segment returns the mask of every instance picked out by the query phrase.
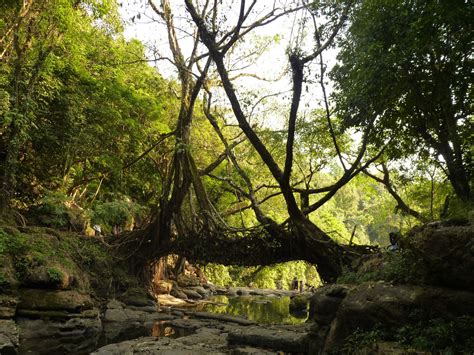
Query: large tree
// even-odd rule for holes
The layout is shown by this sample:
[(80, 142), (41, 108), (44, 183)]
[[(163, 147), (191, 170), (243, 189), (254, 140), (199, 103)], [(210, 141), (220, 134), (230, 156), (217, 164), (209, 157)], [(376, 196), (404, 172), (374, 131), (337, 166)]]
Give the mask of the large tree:
[[(302, 259), (315, 263), (323, 280), (332, 282), (366, 249), (339, 245), (310, 220), (310, 215), (335, 195), (337, 191), (378, 157), (366, 157), (368, 137), (371, 133), (371, 125), (366, 127), (358, 150), (353, 154), (341, 152), (327, 101), (323, 122), (334, 146), (334, 158), (341, 163), (341, 176), (328, 186), (315, 186), (311, 184), (301, 187), (294, 173), (295, 153), (295, 141), (298, 137), (302, 98), (304, 85), (309, 82), (310, 67), (318, 68), (322, 80), (325, 68), (321, 55), (333, 42), (335, 37), (344, 24), (351, 2), (342, 2), (326, 9), (324, 26), (319, 25), (319, 9), (298, 1), (286, 8), (277, 2), (270, 8), (257, 8), (257, 1), (230, 1), (224, 4), (216, 1), (185, 2), (187, 13), (180, 13), (180, 17), (173, 16), (171, 3), (163, 0), (159, 3), (149, 2), (167, 28), (171, 55), (168, 59), (175, 64), (181, 85), (181, 107), (175, 132), (176, 146), (169, 177), (155, 214), (155, 222), (138, 238), (140, 255), (145, 264), (170, 251), (204, 261), (252, 265)], [(251, 122), (255, 107), (265, 99), (257, 92), (248, 96), (238, 88), (236, 79), (246, 74), (233, 69), (244, 65), (241, 59), (253, 54), (241, 53), (239, 48), (251, 33), (293, 12), (306, 20), (294, 32), (300, 32), (289, 50), (287, 60), (290, 70), (291, 90), (289, 106), (284, 109), (283, 117), (287, 130), (283, 135), (281, 156), (271, 149), (256, 125)], [(221, 141), (230, 168), (235, 173), (234, 178), (213, 174), (249, 202), (255, 217), (254, 226), (250, 229), (240, 225), (227, 226), (221, 212), (216, 210), (199, 175), (211, 175), (223, 160), (219, 158), (208, 167), (197, 167), (193, 155), (193, 142), (189, 139), (196, 110), (195, 106), (201, 93), (204, 113)], [(283, 197), (286, 221), (279, 223), (262, 209), (254, 183), (233, 150), (235, 145), (222, 131), (224, 119), (212, 105), (214, 96), (223, 95), (227, 98), (219, 104), (228, 103), (238, 127), (259, 159), (259, 165), (269, 173), (269, 185)], [(191, 36), (192, 50), (189, 58), (185, 59), (181, 39), (178, 32)], [(310, 33), (312, 42), (307, 48), (299, 41), (308, 24), (312, 24)], [(229, 17), (222, 11), (228, 5), (238, 10), (236, 18)], [(298, 204), (297, 194), (305, 195), (305, 203)], [(189, 27), (177, 27), (175, 20), (185, 18), (180, 25)], [(127, 241), (136, 242), (133, 235)], [(130, 250), (130, 243), (125, 243), (126, 249)], [(313, 170), (303, 173), (311, 176)], [(308, 196), (312, 196), (310, 204)]]
[(377, 135), (373, 136), (373, 142), (380, 145), (391, 139), (391, 157), (405, 157), (413, 153), (429, 154), (443, 167), (456, 195), (462, 200), (472, 202), (471, 180), (472, 176), (472, 77), (473, 69), (472, 46), (472, 29), (473, 7), (471, 2), (462, 0), (430, 1), (431, 0), (415, 1), (368, 0), (359, 2), (350, 16), (351, 25), (340, 45), (339, 64), (332, 73), (337, 89), (336, 97), (338, 109), (347, 126), (363, 127), (375, 119)]

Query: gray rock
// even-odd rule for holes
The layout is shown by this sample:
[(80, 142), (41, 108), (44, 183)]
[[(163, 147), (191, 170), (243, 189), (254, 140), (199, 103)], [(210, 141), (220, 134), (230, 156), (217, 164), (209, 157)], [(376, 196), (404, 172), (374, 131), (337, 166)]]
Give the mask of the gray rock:
[(111, 308), (113, 309), (107, 309), (104, 315), (103, 320), (105, 322), (124, 322), (128, 320), (128, 316), (127, 315), (123, 309)]
[(182, 290), (189, 298), (194, 299), (202, 299), (202, 296), (197, 292), (191, 289), (187, 288), (183, 288)]
[(0, 354), (16, 354), (19, 341), (19, 335), (17, 327), (13, 320), (8, 320), (0, 319)]
[(216, 291), (216, 286), (210, 283), (206, 283), (202, 285), (205, 289), (209, 290), (211, 293), (215, 293)]
[(17, 298), (13, 296), (4, 294), (0, 294), (0, 318), (10, 318), (14, 317), (15, 314), (18, 301), (18, 298)]
[(45, 311), (52, 310), (62, 310), (70, 312), (79, 312), (86, 309), (91, 309), (93, 305), (90, 295), (81, 293), (73, 290), (60, 291), (35, 289), (24, 289), (20, 291), (20, 302), (17, 307), (20, 309), (41, 310)]
[(171, 313), (172, 315), (182, 318), (185, 314), (184, 312), (176, 310), (172, 310)]
[(308, 334), (304, 332), (285, 330), (280, 328), (274, 329), (269, 329), (261, 327), (252, 326), (230, 332), (228, 336), (228, 340), (230, 344), (247, 345), (257, 347), (269, 348), (274, 350), (295, 353), (306, 353), (308, 344)]
[(106, 307), (109, 309), (122, 309), (124, 305), (119, 301), (115, 299), (112, 300), (108, 302)]
[(142, 312), (153, 313), (158, 311), (158, 308), (155, 306), (146, 306), (142, 307), (134, 306), (127, 306), (126, 308), (130, 309), (131, 310), (140, 311)]
[(18, 349), (18, 353), (28, 353), (29, 352), (37, 354), (39, 349), (47, 349), (47, 354), (62, 353), (80, 353), (88, 352), (94, 349), (102, 330), (102, 326), (99, 318), (73, 318), (66, 320), (57, 321), (50, 319), (39, 319), (17, 318), (17, 324), (19, 331), (21, 342)]
[(142, 307), (148, 306), (153, 307), (157, 306), (155, 301), (148, 293), (145, 289), (141, 288), (130, 288), (123, 294), (118, 299), (127, 305)]
[(210, 291), (205, 289), (204, 287), (200, 286), (196, 286), (188, 288), (192, 290), (193, 290), (200, 294), (202, 298), (206, 298), (210, 296), (211, 294), (211, 292)]
[(344, 339), (358, 329), (363, 331), (372, 329), (377, 323), (385, 328), (398, 327), (406, 322), (409, 317), (413, 318), (412, 310), (417, 310), (421, 318), (429, 319), (438, 318), (450, 319), (456, 317), (466, 315), (474, 316), (474, 293), (449, 289), (408, 285), (393, 285), (389, 283), (381, 282), (377, 283), (367, 283), (359, 285), (348, 292), (346, 297), (340, 302), (335, 318), (332, 322), (325, 346), (328, 349), (342, 343)]
[(177, 287), (173, 287), (173, 288), (170, 293), (173, 296), (184, 300), (188, 299), (188, 296), (183, 292), (181, 288)]
[(217, 286), (215, 286), (215, 288), (214, 293), (218, 295), (224, 295), (228, 294), (228, 289), (223, 287)]
[(199, 278), (193, 275), (188, 275), (180, 274), (177, 279), (178, 285), (181, 287), (187, 287), (198, 286), (200, 285), (200, 281)]
[(170, 324), (175, 327), (185, 329), (189, 329), (194, 330), (202, 328), (208, 325), (208, 323), (204, 321), (195, 319), (175, 319), (171, 321), (170, 320)]
[(271, 351), (259, 348), (251, 347), (247, 346), (245, 347), (240, 347), (230, 350), (230, 354), (233, 355), (256, 355), (254, 354), (264, 355), (275, 354), (275, 351)]

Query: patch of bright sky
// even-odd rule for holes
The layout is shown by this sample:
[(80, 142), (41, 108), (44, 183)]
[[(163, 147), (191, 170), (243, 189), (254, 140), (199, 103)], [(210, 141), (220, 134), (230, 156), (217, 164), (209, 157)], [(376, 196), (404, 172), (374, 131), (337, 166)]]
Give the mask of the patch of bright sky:
[[(303, 13), (299, 11), (282, 17), (268, 25), (258, 28), (246, 36), (244, 41), (241, 41), (236, 49), (229, 53), (227, 64), (244, 107), (251, 123), (257, 122), (265, 127), (280, 130), (284, 129), (291, 102), (291, 75), (288, 64), (288, 50), (298, 43), (305, 51), (310, 52), (315, 44), (312, 35), (312, 23), (303, 20)], [(174, 79), (178, 76), (175, 67), (166, 58), (171, 58), (166, 28), (161, 18), (142, 0), (124, 2), (120, 12), (126, 22), (125, 35), (127, 39), (138, 38), (148, 49), (147, 54), (151, 60), (159, 56), (160, 60), (151, 62), (165, 78)], [(299, 112), (301, 117), (308, 115), (314, 109), (322, 106), (322, 91), (316, 76), (319, 72), (319, 65), (316, 60), (308, 69), (308, 81), (305, 85)], [(184, 1), (172, 0), (174, 18), (181, 48), (185, 56), (191, 54), (192, 48), (190, 17), (185, 8)], [(222, 19), (222, 26), (234, 26), (237, 21), (240, 1), (224, 1), (221, 12), (226, 15)], [(259, 1), (248, 23), (268, 12), (274, 3), (295, 3), (295, 1)], [(335, 50), (329, 50), (324, 53), (324, 58), (329, 68), (335, 64)], [(214, 95), (217, 105), (228, 103), (222, 90), (216, 89)], [(254, 51), (261, 52), (260, 56), (250, 55)], [(332, 87), (329, 82), (326, 90), (331, 91)], [(205, 52), (203, 45), (200, 51)]]

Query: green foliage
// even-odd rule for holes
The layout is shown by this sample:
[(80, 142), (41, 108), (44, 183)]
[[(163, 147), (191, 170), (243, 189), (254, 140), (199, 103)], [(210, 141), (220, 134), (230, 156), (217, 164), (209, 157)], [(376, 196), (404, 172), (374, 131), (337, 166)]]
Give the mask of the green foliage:
[[(20, 58), (9, 46), (0, 64), (0, 141), (2, 176), (10, 193), (1, 195), (14, 198), (12, 202), (19, 204), (34, 202), (48, 191), (62, 191), (84, 207), (93, 200), (110, 199), (107, 194), (121, 192), (144, 204), (152, 203), (160, 188), (160, 175), (152, 173), (157, 170), (156, 161), (162, 158), (159, 146), (146, 157), (133, 163), (124, 171), (125, 166), (154, 144), (161, 133), (170, 132), (170, 122), (175, 110), (168, 85), (154, 69), (139, 60), (144, 58), (144, 46), (136, 40), (127, 42), (122, 36), (116, 1), (86, 1), (77, 6), (67, 0), (42, 3), (34, 2), (18, 27), (13, 26), (17, 8), (9, 7), (0, 12), (5, 28), (0, 27), (0, 35), (7, 35), (5, 44), (19, 37)], [(51, 224), (60, 226), (65, 223), (59, 210), (53, 211), (58, 218)]]
[(382, 338), (384, 333), (380, 329), (375, 329), (370, 331), (366, 331), (356, 330), (352, 335), (345, 339), (344, 345), (341, 348), (341, 352), (348, 354), (352, 354), (362, 349), (369, 347), (369, 348)]
[(395, 340), (403, 344), (412, 346), (418, 349), (435, 352), (441, 352), (446, 354), (461, 353), (471, 353), (474, 349), (474, 317), (464, 316), (453, 320), (433, 319), (426, 321), (422, 321), (415, 324), (402, 327), (397, 330), (394, 336)]
[(64, 275), (62, 271), (56, 268), (48, 268), (47, 272), (50, 279), (53, 283), (59, 284), (63, 281)]
[(108, 202), (100, 202), (96, 203), (93, 210), (92, 221), (101, 225), (109, 226), (110, 227), (115, 225), (120, 226), (130, 225), (133, 221), (135, 217), (140, 215), (144, 212), (144, 208), (138, 204), (126, 198), (120, 200), (116, 200)]
[(11, 228), (1, 227), (0, 232), (0, 260), (12, 260), (11, 264), (0, 265), (0, 271), (14, 275), (18, 281), (24, 281), (26, 275), (39, 266), (44, 266), (51, 281), (59, 284), (63, 280), (65, 272), (74, 276), (74, 287), (84, 290), (89, 290), (93, 288), (98, 292), (115, 292), (116, 287), (122, 289), (137, 283), (117, 263), (115, 259), (106, 248), (95, 239), (70, 233), (55, 231), (51, 229), (38, 227), (32, 228), (26, 228), (20, 231)]
[(65, 204), (69, 199), (67, 196), (60, 192), (48, 191), (40, 201), (38, 206), (35, 211), (38, 216), (39, 220), (41, 224), (57, 228), (66, 226), (69, 222), (68, 209)]
[(321, 281), (315, 267), (303, 261), (294, 261), (263, 267), (249, 267), (227, 266), (216, 264), (208, 264), (203, 267), (203, 272), (209, 280), (215, 284), (222, 286), (247, 286), (250, 284), (257, 288), (266, 288), (275, 289), (277, 280), (282, 282), (283, 289), (290, 289), (292, 280), (296, 276), (298, 280), (302, 280), (309, 285), (313, 286), (317, 286), (321, 285)]
[(462, 316), (451, 320), (441, 319), (432, 319), (413, 322), (398, 328), (384, 329), (377, 327), (373, 330), (369, 331), (357, 331), (346, 339), (344, 345), (340, 348), (345, 353), (353, 353), (365, 349), (370, 349), (376, 342), (387, 341), (394, 342), (406, 348), (443, 354), (470, 353), (474, 350), (474, 318), (467, 316)]
[(8, 285), (8, 282), (5, 277), (3, 273), (1, 271), (0, 273), (0, 291), (4, 290)]
[(431, 273), (419, 263), (417, 258), (410, 251), (401, 251), (399, 252), (395, 252), (383, 253), (383, 264), (364, 272), (355, 272), (347, 270), (337, 279), (337, 283), (358, 284), (370, 281), (384, 281), (397, 283), (420, 284), (427, 282)]
[(223, 265), (210, 263), (204, 266), (203, 266), (202, 270), (206, 276), (209, 281), (216, 285), (221, 286), (226, 286), (232, 284), (232, 279), (230, 275), (227, 267)]
[[(342, 49), (338, 57), (341, 64), (335, 67), (332, 74), (337, 90), (335, 97), (338, 110), (346, 125), (363, 129), (376, 117), (376, 129), (371, 138), (372, 143), (380, 147), (388, 142), (387, 136), (392, 138), (386, 152), (392, 158), (406, 157), (414, 153), (421, 154), (425, 160), (430, 157), (446, 167), (449, 180), (460, 199), (469, 199), (469, 180), (472, 175), (471, 147), (472, 117), (472, 89), (469, 85), (472, 68), (470, 27), (474, 8), (466, 1), (444, 1), (440, 2), (424, 1), (415, 2), (411, 1), (371, 0), (358, 3), (354, 8), (346, 37), (340, 43)], [(438, 160), (441, 154), (444, 160)]]

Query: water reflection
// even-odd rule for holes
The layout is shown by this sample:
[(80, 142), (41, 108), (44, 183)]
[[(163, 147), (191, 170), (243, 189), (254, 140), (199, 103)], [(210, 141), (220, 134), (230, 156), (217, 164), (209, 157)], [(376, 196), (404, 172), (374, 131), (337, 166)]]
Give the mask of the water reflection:
[(166, 337), (177, 338), (189, 335), (193, 333), (193, 331), (189, 329), (180, 328), (171, 326), (167, 321), (157, 321), (153, 323), (150, 335), (156, 337)]
[(307, 312), (295, 314), (290, 314), (289, 309), (290, 297), (267, 297), (251, 296), (229, 297), (221, 295), (212, 297), (208, 300), (218, 304), (201, 304), (196, 308), (199, 310), (215, 313), (235, 315), (239, 315), (262, 324), (297, 324), (304, 323), (307, 318)]

